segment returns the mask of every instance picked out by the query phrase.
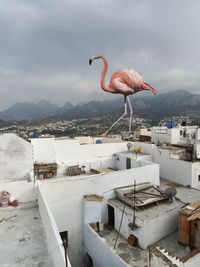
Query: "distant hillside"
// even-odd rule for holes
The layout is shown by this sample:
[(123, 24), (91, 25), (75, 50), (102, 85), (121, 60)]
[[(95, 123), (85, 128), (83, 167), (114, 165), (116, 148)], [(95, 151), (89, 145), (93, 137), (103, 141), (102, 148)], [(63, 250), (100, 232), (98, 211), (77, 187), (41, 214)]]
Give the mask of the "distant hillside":
[(11, 121), (17, 120), (15, 121), (22, 120), (38, 120), (52, 116), (56, 114), (62, 113), (69, 109), (74, 107), (71, 103), (67, 103), (61, 108), (54, 104), (52, 104), (45, 100), (41, 100), (37, 103), (16, 103), (12, 106), (5, 110), (1, 112), (0, 113), (0, 119), (7, 120), (13, 120)]
[(190, 93), (182, 90), (172, 92), (163, 94), (152, 97), (137, 98), (134, 102), (134, 99), (132, 100), (135, 113), (144, 117), (149, 118), (156, 119), (160, 119), (164, 117), (167, 117), (179, 115), (200, 114), (200, 95)]
[[(200, 114), (200, 95), (190, 93), (182, 90), (178, 90), (170, 93), (167, 93), (155, 96), (146, 96), (140, 97), (138, 93), (138, 95), (131, 96), (131, 100), (134, 114), (141, 117), (158, 120), (164, 117), (176, 115), (196, 114)], [(55, 117), (65, 119), (72, 119), (89, 118), (106, 115), (118, 115), (123, 112), (124, 108), (123, 96), (121, 98), (110, 101), (106, 101), (102, 102), (98, 101), (92, 101), (88, 103), (81, 105), (75, 107)]]
[[(21, 103), (17, 103), (4, 111), (0, 112), (0, 119), (7, 120), (36, 120), (48, 118), (61, 119), (76, 119), (97, 117), (107, 115), (115, 115), (117, 116), (122, 113), (124, 108), (123, 98), (122, 96), (117, 99), (106, 101), (93, 101), (76, 105), (75, 106), (68, 102), (63, 107), (59, 107), (44, 100), (42, 100), (35, 104)], [(175, 115), (200, 114), (200, 95), (190, 93), (182, 90), (172, 92), (153, 96), (143, 96), (141, 97), (137, 94), (131, 97), (134, 115), (146, 118), (158, 120), (164, 117), (169, 117)]]

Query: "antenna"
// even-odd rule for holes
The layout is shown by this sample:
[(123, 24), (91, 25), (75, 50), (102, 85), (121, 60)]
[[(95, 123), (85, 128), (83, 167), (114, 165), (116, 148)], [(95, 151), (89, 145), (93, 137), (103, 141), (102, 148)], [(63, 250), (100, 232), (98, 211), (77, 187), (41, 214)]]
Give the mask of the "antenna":
[(136, 180), (134, 180), (133, 196), (133, 222), (128, 224), (130, 225), (129, 226), (132, 231), (134, 231), (138, 226), (137, 227), (135, 220), (136, 222), (136, 213), (135, 215), (136, 207)]

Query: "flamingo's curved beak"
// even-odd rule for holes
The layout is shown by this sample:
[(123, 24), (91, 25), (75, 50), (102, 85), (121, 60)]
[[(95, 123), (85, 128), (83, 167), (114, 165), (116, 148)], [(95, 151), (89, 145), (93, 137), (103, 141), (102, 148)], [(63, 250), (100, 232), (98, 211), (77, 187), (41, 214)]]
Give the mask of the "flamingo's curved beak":
[(152, 88), (148, 89), (155, 95), (157, 94), (156, 89)]
[(92, 59), (90, 57), (89, 61), (89, 65), (93, 64), (92, 63)]
[(151, 86), (147, 83), (145, 81), (146, 90), (147, 90), (151, 91), (155, 96), (157, 93), (156, 89)]

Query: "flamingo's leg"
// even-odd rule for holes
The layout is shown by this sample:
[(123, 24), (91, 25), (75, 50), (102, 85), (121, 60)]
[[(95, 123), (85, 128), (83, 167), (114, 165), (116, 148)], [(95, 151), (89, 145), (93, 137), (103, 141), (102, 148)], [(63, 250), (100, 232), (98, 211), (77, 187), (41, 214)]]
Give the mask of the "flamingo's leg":
[(132, 127), (132, 122), (133, 112), (131, 102), (129, 96), (127, 96), (128, 104), (129, 104), (130, 114), (129, 128), (129, 132), (131, 133)]
[(106, 132), (101, 135), (102, 136), (106, 136), (111, 129), (122, 119), (128, 114), (127, 109), (126, 95), (125, 97), (124, 95), (124, 106), (125, 110), (122, 116), (116, 121), (114, 123)]

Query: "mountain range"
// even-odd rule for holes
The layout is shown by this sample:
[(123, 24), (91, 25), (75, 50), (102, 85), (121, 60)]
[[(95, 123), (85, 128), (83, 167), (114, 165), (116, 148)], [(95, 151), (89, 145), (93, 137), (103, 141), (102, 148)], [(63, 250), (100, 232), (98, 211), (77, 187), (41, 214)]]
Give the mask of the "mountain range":
[[(74, 105), (69, 102), (67, 102), (64, 106), (60, 107), (45, 100), (41, 100), (36, 103), (17, 103), (5, 110), (0, 112), (0, 119), (5, 120), (30, 120), (28, 121), (46, 119), (76, 119), (98, 117), (107, 115), (118, 116), (123, 112), (124, 105), (122, 96), (116, 99), (104, 101), (92, 101), (85, 103)], [(136, 95), (131, 97), (134, 115), (149, 119), (155, 119), (157, 120), (166, 117), (181, 115), (200, 114), (200, 95), (187, 92), (187, 91), (181, 90), (166, 93), (155, 96), (142, 96)]]

